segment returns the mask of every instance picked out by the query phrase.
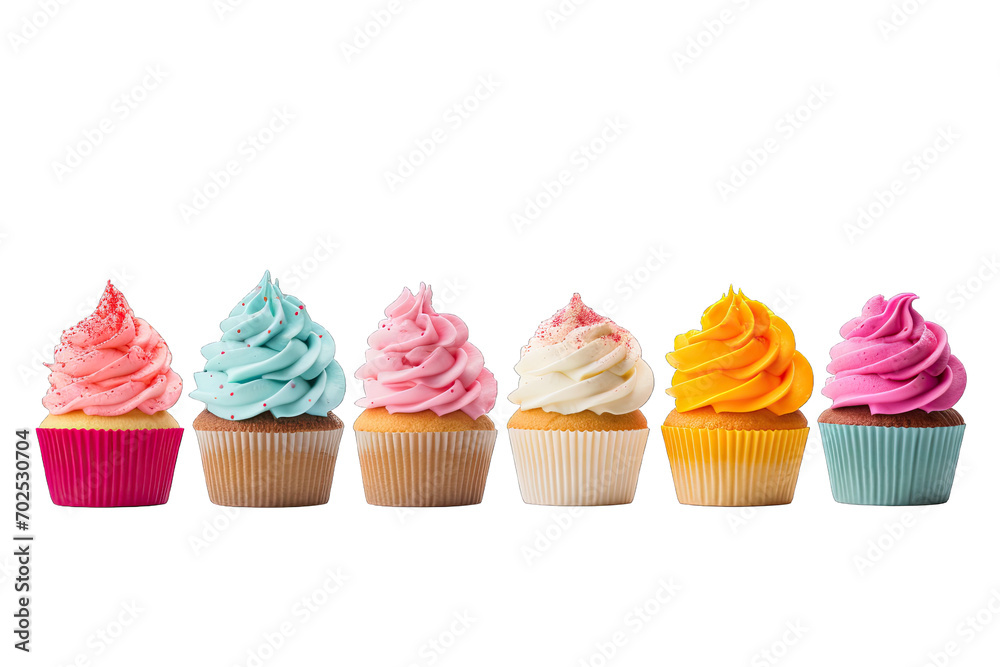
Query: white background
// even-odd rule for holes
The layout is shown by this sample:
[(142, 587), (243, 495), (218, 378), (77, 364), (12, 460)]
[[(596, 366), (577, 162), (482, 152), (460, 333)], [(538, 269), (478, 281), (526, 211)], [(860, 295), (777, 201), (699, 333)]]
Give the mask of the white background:
[[(4, 323), (3, 437), (42, 421), (46, 361), (58, 332), (91, 311), (109, 276), (169, 344), (187, 388), (172, 413), (187, 428), (202, 406), (189, 397), (202, 345), (218, 339), (217, 324), (268, 267), (336, 338), (339, 359), (350, 375), (362, 363), (366, 338), (403, 285), (433, 284), (439, 309), (462, 315), (501, 385), (494, 421), (507, 420), (520, 345), (576, 290), (637, 335), (657, 377), (656, 390), (644, 410), (653, 427), (633, 505), (570, 511), (522, 504), (506, 435), (501, 431), (481, 506), (401, 512), (365, 504), (352, 433), (344, 438), (328, 506), (226, 513), (208, 501), (193, 431), (186, 432), (169, 505), (152, 508), (89, 511), (51, 506), (35, 456), (34, 652), (15, 652), (5, 611), (3, 664), (197, 665), (265, 665), (650, 665), (924, 665), (987, 665), (1000, 653), (1000, 606), (996, 414), (996, 179), (1000, 5), (986, 1), (904, 3), (912, 15), (896, 14), (889, 0), (727, 2), (590, 1), (553, 26), (547, 14), (557, 2), (406, 1), (366, 47), (348, 59), (343, 49), (387, 2), (245, 2), (220, 16), (219, 2), (68, 2), (47, 19), (33, 0), (7, 0), (0, 18), (1, 258), (8, 287)], [(667, 350), (732, 283), (788, 319), (819, 383), (804, 411), (812, 424), (829, 402), (818, 392), (838, 329), (875, 293), (917, 292), (922, 313), (944, 324), (970, 379), (959, 408), (969, 424), (952, 501), (930, 509), (841, 506), (831, 498), (818, 432), (811, 440), (792, 505), (744, 511), (678, 505), (658, 425), (669, 411)], [(439, 128), (444, 142), (393, 190), (385, 177)], [(511, 221), (565, 169), (569, 184), (521, 229)], [(295, 117), (249, 160), (248, 138), (266, 128), (276, 108)], [(498, 83), (458, 123), (452, 107), (476, 93), (481, 76)], [(2, 549), (3, 610), (13, 609), (11, 547)], [(234, 159), (241, 170), (224, 188), (212, 189), (212, 175)], [(338, 414), (349, 424), (359, 412), (354, 381)], [(206, 187), (214, 197), (196, 216), (181, 213)], [(753, 173), (724, 198), (719, 188), (736, 170)], [(12, 456), (6, 456), (2, 499), (12, 505)], [(285, 623), (293, 632), (275, 652), (264, 644)], [(330, 571), (348, 580), (333, 595), (320, 592)], [(870, 225), (854, 234), (859, 206), (875, 212)], [(597, 139), (608, 122), (620, 128), (608, 145)], [(306, 616), (301, 598), (325, 600)], [(110, 127), (95, 148), (85, 137)], [(88, 154), (64, 170), (72, 152)]]

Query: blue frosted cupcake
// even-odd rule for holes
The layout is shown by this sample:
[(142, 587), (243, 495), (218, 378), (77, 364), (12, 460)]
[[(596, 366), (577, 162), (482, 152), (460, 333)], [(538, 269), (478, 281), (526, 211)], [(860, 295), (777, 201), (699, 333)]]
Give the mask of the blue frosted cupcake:
[(201, 348), (206, 361), (204, 371), (195, 374), (197, 389), (190, 396), (205, 403), (206, 409), (194, 420), (210, 499), (216, 504), (233, 506), (276, 507), (324, 504), (329, 498), (344, 423), (331, 412), (343, 399), (347, 383), (341, 367), (334, 358), (335, 344), (328, 331), (313, 321), (302, 302), (293, 296), (283, 294), (267, 272), (257, 286), (238, 303), (221, 323), (222, 339)]
[(834, 498), (841, 503), (869, 505), (926, 505), (946, 502), (950, 497), (966, 422), (954, 407), (966, 388), (966, 370), (951, 352), (947, 335), (941, 326), (927, 321), (912, 307), (916, 296), (906, 293), (887, 300), (879, 294), (868, 301), (861, 315), (845, 324), (840, 332), (845, 340), (832, 348), (828, 379), (822, 393), (833, 400), (833, 407), (825, 411), (818, 420)]

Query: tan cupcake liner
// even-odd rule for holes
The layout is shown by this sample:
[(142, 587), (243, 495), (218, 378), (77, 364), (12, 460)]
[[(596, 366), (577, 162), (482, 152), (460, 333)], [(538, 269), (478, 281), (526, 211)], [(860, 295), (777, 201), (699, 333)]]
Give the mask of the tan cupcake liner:
[(482, 500), (491, 458), (497, 434), (495, 430), (402, 433), (395, 432), (356, 431), (358, 450), (366, 499), (372, 505), (403, 507), (450, 506), (479, 504)]
[(510, 437), (521, 495), (525, 503), (545, 505), (578, 506), (625, 504), (633, 501), (649, 429), (613, 431), (555, 431), (520, 429), (509, 429)]
[(271, 433), (239, 431), (196, 431), (210, 500), (217, 505), (248, 507), (287, 507), (325, 504), (329, 500), (337, 454), (343, 432), (342, 428), (332, 430)]
[(682, 504), (709, 506), (756, 506), (786, 504), (792, 501), (808, 435), (809, 428), (782, 430), (746, 430), (700, 429), (662, 426), (662, 430), (678, 500)]

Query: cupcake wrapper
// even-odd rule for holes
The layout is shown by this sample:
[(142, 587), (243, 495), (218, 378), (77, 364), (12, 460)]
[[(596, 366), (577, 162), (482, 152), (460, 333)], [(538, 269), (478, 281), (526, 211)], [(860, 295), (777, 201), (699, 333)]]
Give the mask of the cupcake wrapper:
[(838, 503), (891, 506), (902, 505), (923, 505), (944, 503), (949, 499), (955, 476), (965, 425), (930, 428), (905, 428), (821, 423), (819, 427), (834, 498)]
[(662, 429), (678, 500), (682, 504), (706, 506), (752, 506), (786, 504), (792, 501), (803, 456), (809, 429), (763, 430), (698, 429), (662, 426)]
[(509, 429), (509, 433), (520, 490), (524, 502), (530, 504), (568, 506), (585, 506), (627, 504), (633, 501), (649, 429), (614, 431), (553, 431), (526, 429)]
[(123, 430), (37, 428), (37, 434), (46, 480), (51, 499), (56, 505), (78, 507), (112, 507), (162, 505), (168, 500), (183, 428)]
[(210, 500), (217, 505), (248, 507), (288, 507), (326, 504), (329, 500), (335, 465), (343, 428), (331, 430), (271, 433), (238, 431), (196, 431)]
[(366, 499), (370, 505), (404, 507), (452, 506), (479, 504), (482, 500), (491, 458), (497, 434), (495, 430), (446, 432), (378, 432), (356, 431), (358, 450)]

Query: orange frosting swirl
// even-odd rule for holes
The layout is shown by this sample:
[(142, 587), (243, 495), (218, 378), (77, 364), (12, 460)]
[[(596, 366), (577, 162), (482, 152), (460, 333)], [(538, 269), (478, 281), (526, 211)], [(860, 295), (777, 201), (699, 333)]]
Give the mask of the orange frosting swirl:
[(667, 354), (666, 359), (676, 370), (668, 394), (676, 398), (676, 409), (681, 413), (711, 405), (716, 412), (750, 412), (766, 408), (779, 416), (795, 412), (809, 399), (813, 388), (813, 373), (810, 365), (801, 353), (795, 350), (795, 338), (788, 324), (761, 303), (747, 298), (742, 292), (734, 293), (731, 285), (728, 294), (707, 309), (701, 317), (701, 331), (693, 330), (675, 337), (675, 352)]

